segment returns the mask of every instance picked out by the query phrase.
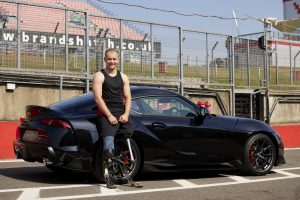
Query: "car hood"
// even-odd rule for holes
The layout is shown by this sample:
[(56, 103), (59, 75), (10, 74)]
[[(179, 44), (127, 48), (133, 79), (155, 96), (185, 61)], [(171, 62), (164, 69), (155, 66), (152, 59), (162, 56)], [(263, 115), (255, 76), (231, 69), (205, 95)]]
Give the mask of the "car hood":
[(214, 119), (214, 121), (222, 122), (222, 126), (225, 128), (223, 129), (241, 131), (252, 132), (256, 132), (260, 131), (267, 132), (275, 132), (275, 130), (267, 124), (261, 121), (253, 119), (247, 118), (237, 117), (213, 115)]

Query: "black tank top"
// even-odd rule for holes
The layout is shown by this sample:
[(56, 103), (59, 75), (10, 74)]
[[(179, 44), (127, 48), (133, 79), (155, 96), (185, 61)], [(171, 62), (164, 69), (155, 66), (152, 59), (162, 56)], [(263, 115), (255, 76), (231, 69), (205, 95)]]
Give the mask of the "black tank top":
[(103, 68), (101, 71), (105, 78), (102, 89), (102, 96), (108, 108), (112, 114), (118, 116), (124, 113), (124, 109), (125, 109), (124, 105), (123, 92), (123, 85), (124, 85), (122, 77), (120, 71), (117, 71), (117, 75), (113, 77), (109, 76), (105, 71)]

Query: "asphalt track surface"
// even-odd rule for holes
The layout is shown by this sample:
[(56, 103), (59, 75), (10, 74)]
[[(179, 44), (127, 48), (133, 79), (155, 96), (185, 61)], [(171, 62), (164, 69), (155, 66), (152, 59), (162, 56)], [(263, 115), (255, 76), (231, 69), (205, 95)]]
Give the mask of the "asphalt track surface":
[(90, 174), (82, 173), (68, 173), (59, 175), (52, 172), (39, 163), (30, 163), (19, 160), (0, 160), (0, 199), (11, 200), (52, 199), (113, 199), (124, 200), (134, 199), (151, 200), (160, 199), (185, 200), (189, 199), (222, 200), (230, 200), (234, 199), (253, 200), (300, 200), (300, 148), (286, 149), (285, 156), (287, 164), (273, 168), (272, 172), (265, 176), (248, 176), (238, 171), (208, 171), (186, 172), (154, 172), (146, 171), (139, 176), (136, 181), (144, 186), (143, 188), (133, 188), (126, 185), (118, 185), (117, 189), (107, 189), (105, 185), (97, 183)]

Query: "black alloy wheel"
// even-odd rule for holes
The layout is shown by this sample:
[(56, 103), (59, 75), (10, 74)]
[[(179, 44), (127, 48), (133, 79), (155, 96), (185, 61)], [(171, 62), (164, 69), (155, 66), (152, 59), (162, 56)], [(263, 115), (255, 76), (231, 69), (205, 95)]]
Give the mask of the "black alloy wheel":
[(274, 165), (276, 157), (276, 153), (274, 144), (273, 142), (267, 135), (263, 134), (256, 134), (248, 139), (244, 149), (244, 157), (243, 170), (251, 175), (254, 175), (259, 176), (268, 174), (270, 172)]

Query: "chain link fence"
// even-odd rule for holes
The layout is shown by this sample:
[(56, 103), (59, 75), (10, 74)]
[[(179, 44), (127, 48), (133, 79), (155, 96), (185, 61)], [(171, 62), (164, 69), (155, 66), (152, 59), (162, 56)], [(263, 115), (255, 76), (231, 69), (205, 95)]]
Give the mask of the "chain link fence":
[[(258, 88), (262, 86), (268, 72), (270, 86), (300, 86), (300, 50), (299, 35), (282, 33), (273, 31), (268, 33), (267, 51), (258, 47), (258, 38), (262, 36), (264, 32), (235, 37), (223, 34), (202, 32), (193, 30), (184, 30), (180, 27), (170, 25), (122, 19), (114, 17), (110, 17), (99, 8), (84, 1), (62, 1), (58, 3), (54, 0), (33, 0), (28, 2), (7, 0), (0, 0), (0, 68), (21, 69), (39, 71), (54, 71), (58, 73), (81, 73), (89, 76), (104, 67), (103, 54), (107, 48), (115, 48), (120, 50), (120, 69), (133, 79), (167, 81), (178, 81), (181, 88), (187, 83), (212, 86), (212, 85), (236, 87), (247, 87)], [(269, 66), (266, 71), (265, 62), (267, 57)]]

